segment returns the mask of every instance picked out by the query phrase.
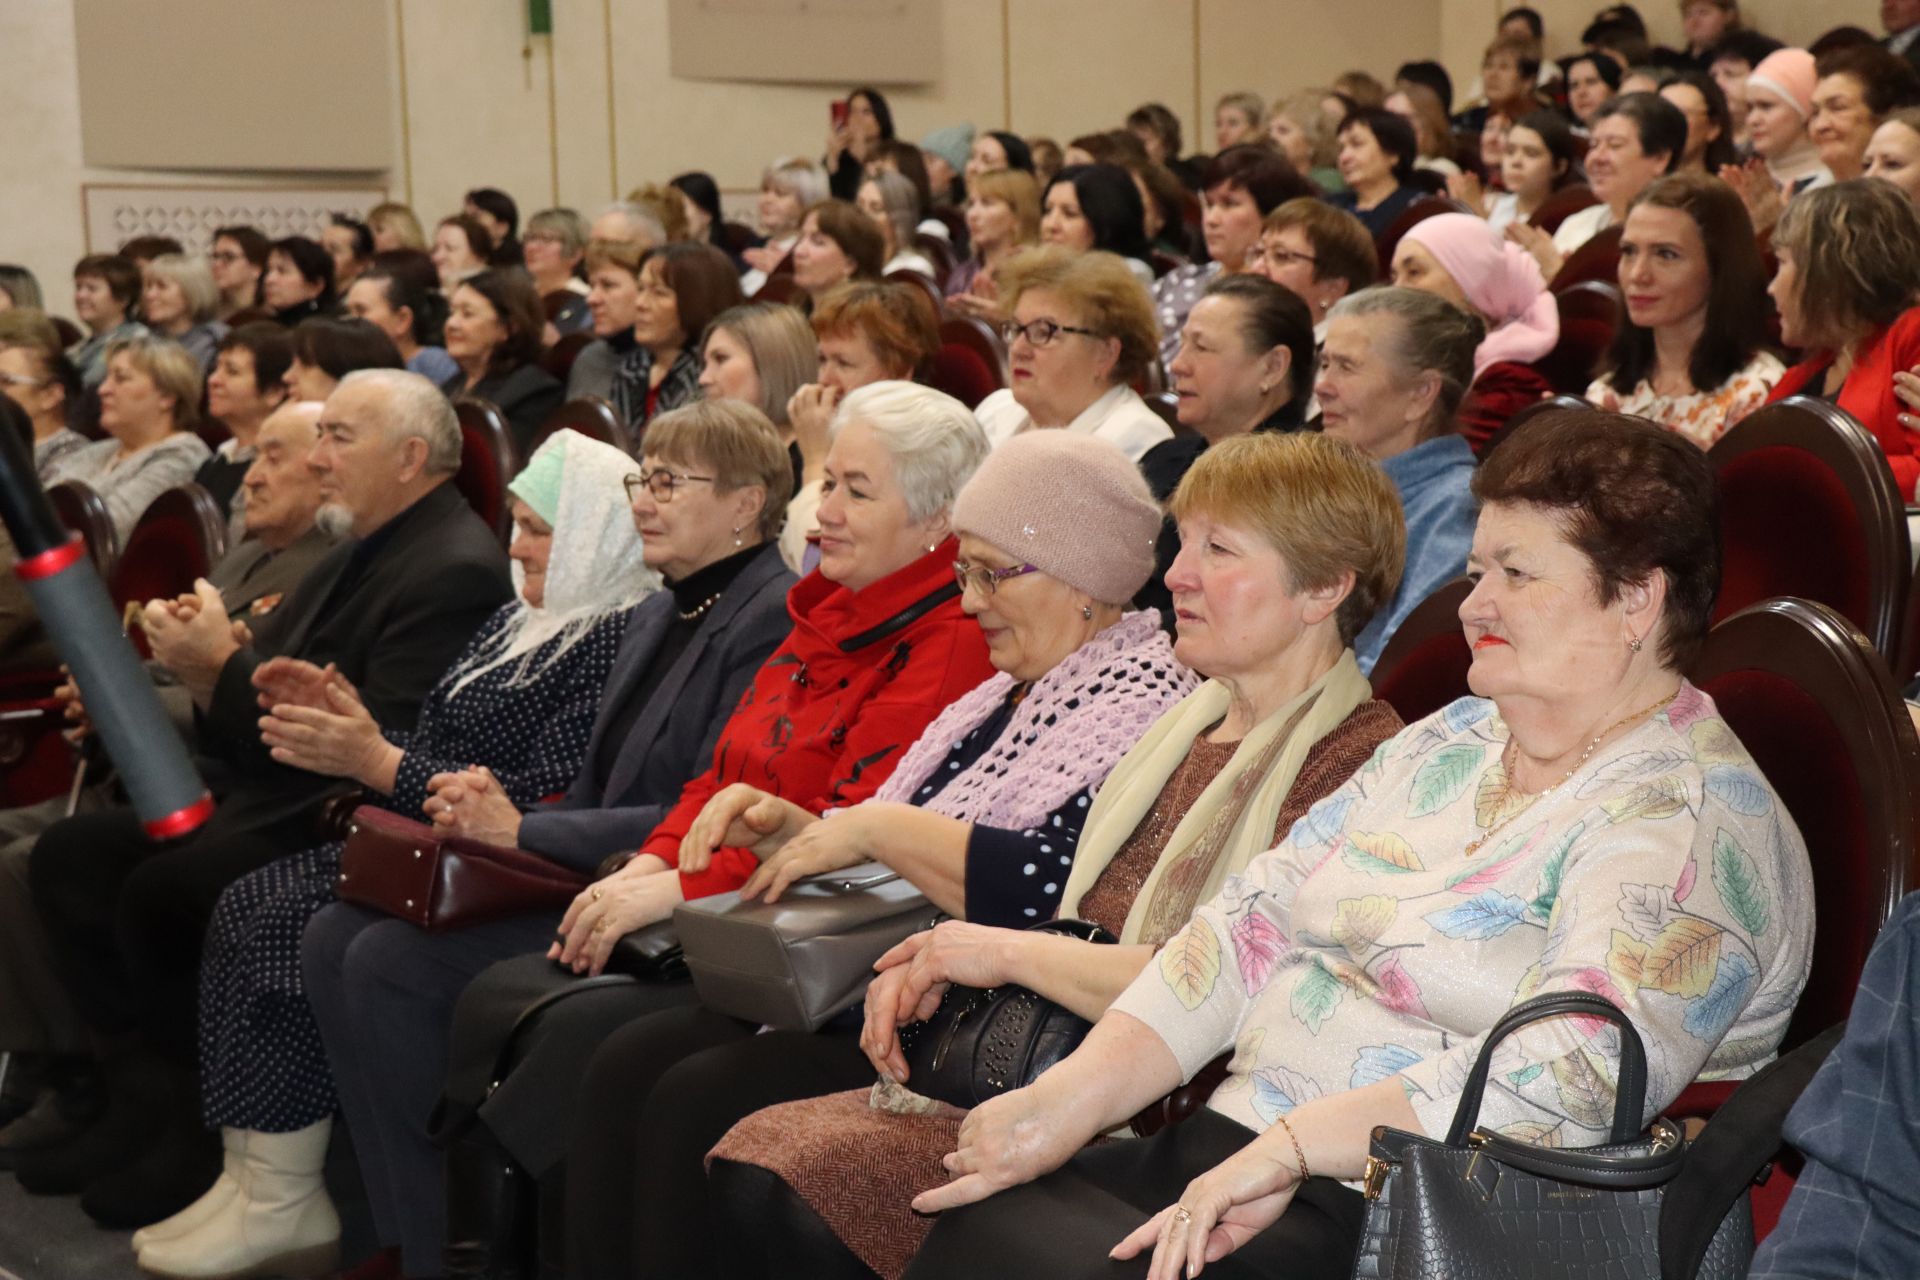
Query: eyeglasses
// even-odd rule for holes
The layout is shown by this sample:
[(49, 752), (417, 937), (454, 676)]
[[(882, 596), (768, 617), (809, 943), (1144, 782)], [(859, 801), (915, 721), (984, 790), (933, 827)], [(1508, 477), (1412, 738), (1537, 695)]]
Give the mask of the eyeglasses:
[(716, 478), (689, 474), (677, 474), (666, 468), (657, 468), (651, 471), (645, 471), (624, 477), (623, 483), (629, 504), (633, 501), (637, 487), (644, 485), (656, 502), (666, 503), (671, 501), (678, 487), (689, 482), (713, 482)]
[(995, 594), (999, 582), (1038, 571), (1036, 565), (1024, 564), (996, 570), (970, 564), (965, 561), (954, 561), (952, 567), (963, 594), (970, 585), (982, 594), (990, 597)]
[(1009, 321), (1001, 325), (1000, 332), (1004, 341), (1010, 346), (1017, 337), (1024, 336), (1030, 345), (1036, 348), (1043, 348), (1051, 345), (1060, 334), (1076, 334), (1097, 338), (1101, 336), (1097, 331), (1089, 328), (1061, 325), (1046, 319), (1039, 319), (1024, 325)]
[(1309, 265), (1315, 264), (1318, 260), (1312, 255), (1284, 249), (1263, 249), (1264, 261), (1273, 266), (1283, 268), (1298, 263)]

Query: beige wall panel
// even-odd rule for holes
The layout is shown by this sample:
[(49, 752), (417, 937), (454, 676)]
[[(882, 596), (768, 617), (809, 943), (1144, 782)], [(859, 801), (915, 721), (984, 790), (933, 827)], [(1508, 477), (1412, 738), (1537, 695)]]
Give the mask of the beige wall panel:
[(1437, 7), (1394, 0), (1201, 0), (1201, 133), (1189, 137), (1191, 150), (1213, 150), (1211, 109), (1222, 93), (1250, 88), (1270, 102), (1302, 87), (1327, 84), (1346, 69), (1366, 69), (1384, 78), (1402, 62), (1431, 56), (1438, 46), (1440, 25)]
[[(682, 81), (671, 76), (664, 40), (666, 0), (620, 0), (613, 8), (614, 96), (621, 191), (647, 181), (663, 182), (681, 170), (705, 167), (728, 190), (753, 189), (766, 162), (779, 155), (821, 155), (829, 129), (829, 102), (841, 94), (814, 86)], [(939, 81), (928, 86), (887, 90), (900, 136), (916, 140), (930, 130), (964, 120), (997, 127), (1004, 108), (999, 5), (981, 0), (951, 0), (942, 6), (945, 67)]]
[(1194, 0), (1014, 0), (1010, 6), (1013, 127), (1017, 133), (1051, 136), (1063, 145), (1074, 135), (1119, 126), (1133, 106), (1156, 99), (1179, 114), (1191, 138), (1195, 111)]
[(560, 203), (576, 207), (591, 218), (593, 210), (614, 198), (609, 121), (609, 89), (606, 33), (608, 12), (622, 0), (554, 0), (554, 34), (551, 41), (557, 74), (554, 99), (556, 122)]
[(543, 38), (532, 40), (533, 57), (522, 57), (526, 43), (523, 8), (517, 20), (507, 6), (478, 6), (467, 0), (400, 0), (406, 61), (408, 145), (412, 168), (413, 203), (431, 237), (433, 222), (459, 209), (463, 192), (477, 185), (498, 186), (514, 196), (524, 212), (546, 206), (553, 197), (552, 149), (549, 136), (548, 71)]
[[(162, 6), (146, 0), (74, 0), (85, 161), (96, 166), (144, 165), (205, 170), (381, 171), (390, 163), (387, 98), (390, 53), (384, 41), (367, 41), (363, 33), (381, 30), (383, 0), (331, 0), (326, 4), (261, 4), (254, 0), (173, 0)], [(13, 8), (46, 0), (14, 0)]]

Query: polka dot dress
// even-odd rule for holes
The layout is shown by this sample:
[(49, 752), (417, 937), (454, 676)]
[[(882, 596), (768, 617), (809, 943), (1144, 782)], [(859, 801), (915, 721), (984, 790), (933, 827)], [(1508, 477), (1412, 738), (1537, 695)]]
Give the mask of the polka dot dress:
[[(972, 922), (1001, 927), (1019, 927), (1052, 917), (1064, 887), (1073, 852), (1091, 800), (1091, 791), (1083, 791), (1067, 799), (1037, 827), (1018, 831), (975, 823), (968, 844), (966, 871), (966, 918)], [(915, 805), (926, 806), (947, 784), (992, 747), (1012, 718), (1014, 708), (1011, 702), (954, 743), (947, 757), (912, 798)]]
[[(336, 842), (280, 859), (230, 884), (215, 909), (201, 963), (199, 1033), (204, 1117), (208, 1126), (288, 1133), (326, 1119), (336, 1110), (334, 1089), (318, 1030), (305, 999), (300, 966), (300, 939), (311, 917), (332, 901), (343, 846)], [(413, 733), (388, 732), (386, 737), (404, 750), (393, 793), (382, 806), (402, 815), (419, 817), (431, 776), (480, 763), (491, 769), (511, 799), (523, 809), (566, 788), (583, 766), (587, 742), (628, 616), (624, 611), (607, 616), (550, 666), (543, 667), (555, 641), (525, 662), (494, 667), (453, 692), (453, 687), (520, 607), (516, 603), (496, 612), (426, 698)]]

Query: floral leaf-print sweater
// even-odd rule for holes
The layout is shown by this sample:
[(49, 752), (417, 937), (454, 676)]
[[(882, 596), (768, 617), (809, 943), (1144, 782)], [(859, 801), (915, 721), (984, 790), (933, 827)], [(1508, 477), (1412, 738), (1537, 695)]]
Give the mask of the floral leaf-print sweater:
[[(1624, 1009), (1649, 1052), (1648, 1120), (1696, 1078), (1743, 1078), (1773, 1057), (1807, 977), (1813, 939), (1812, 886), (1805, 845), (1779, 799), (1705, 694), (1686, 684), (1677, 699), (1537, 800), (1510, 791), (1502, 758), (1509, 733), (1490, 700), (1465, 698), (1401, 732), (1191, 919), (1113, 1006), (1147, 1023), (1172, 1049), (1188, 1078), (1217, 1054), (1235, 1049), (1229, 1078), (1209, 1105), (1257, 1131), (1308, 1100), (1397, 1076), (1428, 1135), (1444, 1135), (1486, 1031), (1515, 1002), (1550, 990), (1594, 991)], [(1534, 1024), (1498, 1048), (1480, 1124), (1525, 1140), (1570, 1147), (1603, 1142), (1612, 1110), (1620, 1040), (1611, 1024), (1571, 1016)], [(1469, 856), (1465, 848), (1492, 829), (1493, 836)]]

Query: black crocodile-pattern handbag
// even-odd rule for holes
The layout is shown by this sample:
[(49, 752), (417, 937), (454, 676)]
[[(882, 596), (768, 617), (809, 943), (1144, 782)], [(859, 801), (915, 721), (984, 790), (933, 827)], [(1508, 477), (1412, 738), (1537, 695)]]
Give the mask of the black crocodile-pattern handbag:
[[(1024, 1087), (1080, 1046), (1092, 1024), (1056, 1003), (1016, 984), (984, 989), (956, 985), (949, 988), (930, 1020), (900, 1027), (900, 1044), (908, 1066), (910, 1087), (917, 1093), (967, 1110), (1012, 1089)], [(1086, 941), (1113, 943), (1113, 935), (1096, 925), (1079, 920), (1051, 920), (1030, 927), (1035, 930), (1059, 933)]]
[[(1366, 1217), (1354, 1270), (1355, 1280), (1412, 1280), (1433, 1276), (1455, 1280), (1659, 1280), (1659, 1221), (1665, 1189), (1686, 1161), (1687, 1142), (1678, 1126), (1664, 1117), (1640, 1134), (1646, 1079), (1645, 1051), (1633, 1026), (1612, 1003), (1599, 996), (1570, 992), (1543, 995), (1514, 1006), (1492, 1029), (1477, 1058), (1445, 1142), (1381, 1126), (1373, 1130), (1365, 1177)], [(1572, 1014), (1603, 1018), (1620, 1028), (1621, 1062), (1612, 1128), (1607, 1144), (1583, 1149), (1555, 1149), (1528, 1144), (1475, 1128), (1495, 1049), (1503, 1038), (1532, 1021)], [(1698, 1274), (1699, 1280), (1737, 1280), (1745, 1276), (1754, 1251), (1750, 1203), (1742, 1194), (1720, 1225)]]

